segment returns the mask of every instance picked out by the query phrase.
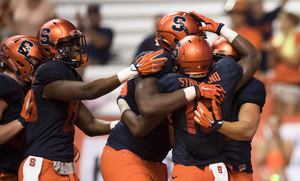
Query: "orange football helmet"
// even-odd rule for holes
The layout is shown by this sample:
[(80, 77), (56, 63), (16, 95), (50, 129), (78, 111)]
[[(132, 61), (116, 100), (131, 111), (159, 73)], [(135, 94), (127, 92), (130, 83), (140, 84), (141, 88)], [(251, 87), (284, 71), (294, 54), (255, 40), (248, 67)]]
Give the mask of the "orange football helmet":
[(228, 41), (228, 40), (221, 36), (219, 36), (213, 43), (211, 47), (211, 48), (213, 52), (214, 61), (216, 62), (222, 58), (227, 57), (229, 57), (237, 61), (239, 61), (242, 57), (236, 52)]
[(1, 67), (0, 72), (4, 72), (6, 67), (8, 66), (2, 61), (2, 54), (4, 47), (5, 43), (10, 40), (10, 39), (14, 37), (18, 36), (20, 35), (15, 35), (17, 36), (13, 36), (8, 38), (1, 43), (0, 48), (0, 69)]
[(180, 74), (184, 74), (189, 76), (191, 78), (199, 78), (206, 77), (209, 72), (210, 72), (213, 62), (213, 55), (210, 47), (208, 43), (203, 37), (192, 35), (188, 36), (187, 36), (181, 40), (179, 42), (176, 46), (173, 52), (175, 61), (174, 64), (175, 68)]
[(156, 35), (156, 40), (158, 44), (159, 45), (167, 49), (171, 52), (173, 51), (177, 43), (186, 36), (189, 35), (196, 35), (206, 37), (204, 33), (201, 31), (199, 31), (199, 27), (202, 26), (197, 20), (188, 13), (186, 12), (181, 12), (180, 11), (176, 12), (170, 13), (164, 16), (159, 22), (157, 26)]
[(88, 52), (87, 46), (86, 44), (85, 37), (72, 23), (66, 20), (62, 19), (54, 19), (45, 23), (39, 30), (37, 34), (38, 43), (39, 47), (41, 53), (49, 59), (56, 59), (61, 61), (66, 64), (75, 68), (81, 67), (85, 68), (88, 58), (89, 57), (85, 58), (85, 56)]
[(27, 35), (17, 35), (11, 37), (4, 41), (1, 47), (1, 58), (4, 63), (11, 69), (15, 72), (15, 74), (25, 81), (29, 82), (32, 80), (33, 76), (32, 74), (37, 67), (42, 63), (48, 61), (44, 59), (43, 59), (41, 54), (39, 51), (37, 43), (37, 39), (35, 37)]

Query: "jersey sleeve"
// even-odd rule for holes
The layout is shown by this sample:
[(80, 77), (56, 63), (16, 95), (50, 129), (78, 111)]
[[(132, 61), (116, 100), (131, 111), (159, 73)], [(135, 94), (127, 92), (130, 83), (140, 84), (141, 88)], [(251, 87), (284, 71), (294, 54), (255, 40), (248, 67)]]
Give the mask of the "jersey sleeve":
[(266, 95), (265, 87), (263, 83), (259, 80), (256, 78), (252, 78), (242, 89), (237, 92), (237, 93), (240, 92), (241, 96), (239, 96), (239, 105), (241, 106), (246, 103), (253, 103), (259, 105), (261, 108), (261, 112), (265, 103)]
[(47, 84), (57, 80), (75, 80), (70, 76), (69, 71), (70, 73), (70, 68), (69, 68), (61, 62), (54, 60), (52, 60), (42, 65), (41, 66), (39, 70), (38, 68), (37, 76), (42, 85), (47, 85)]

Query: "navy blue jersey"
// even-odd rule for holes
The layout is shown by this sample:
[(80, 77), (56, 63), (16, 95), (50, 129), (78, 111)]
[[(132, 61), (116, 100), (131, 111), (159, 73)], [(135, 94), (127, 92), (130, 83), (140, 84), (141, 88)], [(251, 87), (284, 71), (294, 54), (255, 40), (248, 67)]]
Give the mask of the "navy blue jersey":
[[(225, 157), (222, 155), (222, 151), (224, 143), (224, 135), (218, 132), (203, 127), (196, 123), (193, 118), (194, 116), (194, 110), (197, 104), (195, 100), (194, 100), (174, 112), (171, 117), (173, 123), (174, 129), (173, 161), (180, 164), (189, 166), (194, 165), (202, 169), (208, 164), (225, 161)], [(168, 74), (157, 82), (159, 92), (165, 93), (172, 92), (178, 89), (194, 85), (200, 84), (200, 81), (203, 82), (215, 84), (220, 84), (226, 92), (225, 99), (221, 105), (222, 111), (222, 119), (229, 119), (230, 114), (231, 102), (233, 96), (238, 82), (242, 76), (242, 67), (237, 64), (232, 58), (223, 58), (215, 64), (207, 77), (201, 80), (197, 81), (177, 73)], [(206, 99), (202, 101), (207, 107), (211, 108), (211, 100)]]
[[(4, 100), (8, 106), (4, 111), (2, 117), (0, 121), (0, 125), (4, 125), (8, 123), (17, 119), (21, 112), (22, 108), (22, 102), (25, 96), (23, 91), (20, 85), (13, 79), (5, 74), (0, 73), (0, 98)], [(0, 146), (0, 172), (3, 173), (17, 175), (19, 166), (23, 160), (23, 156), (24, 152), (23, 147), (24, 141), (23, 143), (22, 137), (25, 131), (22, 131), (12, 139), (5, 143)]]
[[(253, 103), (258, 105), (262, 108), (265, 103), (266, 93), (264, 85), (261, 81), (256, 78), (252, 78), (247, 84), (237, 91), (234, 97), (232, 106), (231, 121), (234, 122), (238, 121), (238, 116), (240, 108), (243, 104), (248, 103)], [(225, 142), (224, 151), (225, 156), (229, 165), (233, 166), (234, 170), (242, 170), (248, 173), (253, 173), (251, 161), (251, 141), (239, 141), (232, 139)]]
[[(140, 137), (134, 137), (125, 123), (122, 118), (120, 121), (110, 133), (107, 141), (107, 145), (117, 150), (126, 149), (134, 153), (144, 159), (150, 161), (157, 162), (161, 162), (166, 156), (171, 148), (170, 148), (168, 132), (168, 124), (164, 124), (165, 122), (162, 123), (156, 127), (144, 136)], [(132, 80), (127, 81), (123, 87), (120, 96), (124, 98), (127, 102), (132, 110), (138, 115), (140, 114), (135, 100), (135, 86), (134, 79), (130, 79)], [(172, 72), (173, 68), (173, 59), (171, 55), (167, 50), (159, 57), (167, 57), (168, 59), (164, 66), (162, 71), (153, 75), (149, 75), (158, 78), (162, 77), (164, 74)]]
[(56, 161), (72, 162), (73, 160), (74, 123), (76, 119), (80, 101), (62, 101), (54, 99), (46, 99), (42, 97), (42, 93), (44, 86), (51, 82), (58, 80), (65, 80), (82, 81), (81, 77), (75, 70), (70, 68), (61, 62), (56, 60), (52, 60), (38, 67), (35, 73), (35, 78), (32, 87), (32, 91), (28, 92), (32, 94), (33, 107), (32, 114), (27, 126), (27, 140), (28, 148), (25, 154), (26, 157), (30, 155), (37, 156)]

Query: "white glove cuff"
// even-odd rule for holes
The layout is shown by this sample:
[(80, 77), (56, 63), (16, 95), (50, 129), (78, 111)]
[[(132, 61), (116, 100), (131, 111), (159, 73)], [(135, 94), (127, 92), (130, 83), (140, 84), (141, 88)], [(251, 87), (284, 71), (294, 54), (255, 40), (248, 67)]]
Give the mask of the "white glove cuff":
[(183, 89), (187, 100), (188, 102), (192, 100), (196, 97), (196, 91), (194, 87), (195, 86), (189, 86), (191, 87), (187, 87)]
[(132, 71), (130, 68), (130, 67), (127, 68), (117, 73), (117, 76), (121, 84), (125, 82), (129, 79), (137, 75), (138, 75), (138, 71)]
[(129, 105), (128, 104), (125, 100), (120, 98), (121, 99), (118, 99), (117, 103), (119, 107), (120, 111), (120, 115), (122, 116), (123, 112), (128, 109), (130, 109)]
[(229, 28), (225, 26), (223, 26), (220, 32), (221, 35), (229, 41), (229, 43), (233, 43), (232, 42), (238, 34), (239, 33), (237, 33)]
[(120, 120), (115, 120), (117, 121), (112, 121), (110, 124), (110, 129), (112, 130), (116, 125), (119, 121)]

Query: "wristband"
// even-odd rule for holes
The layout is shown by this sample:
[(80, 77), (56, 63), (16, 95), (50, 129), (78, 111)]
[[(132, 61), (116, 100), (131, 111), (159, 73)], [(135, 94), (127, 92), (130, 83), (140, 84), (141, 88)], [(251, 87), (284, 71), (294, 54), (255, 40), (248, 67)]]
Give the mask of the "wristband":
[(220, 121), (219, 122), (210, 128), (215, 131), (216, 131), (220, 129), (223, 123), (224, 122)]
[(219, 23), (219, 25), (216, 32), (217, 35), (220, 35), (220, 32), (222, 28), (224, 25), (223, 23)]
[(120, 112), (121, 118), (125, 110), (130, 109), (129, 105), (128, 104), (123, 98), (119, 98), (117, 101), (118, 106), (119, 106)]
[(117, 76), (121, 84), (125, 82), (129, 79), (137, 75), (138, 75), (138, 71), (132, 71), (130, 68), (130, 67), (127, 68), (117, 73)]
[(183, 89), (183, 90), (185, 94), (185, 96), (188, 102), (192, 100), (196, 97), (196, 91), (194, 86), (189, 86), (191, 87), (187, 87)]
[(230, 42), (228, 43), (232, 43), (232, 42), (238, 34), (239, 33), (237, 33), (234, 31), (225, 26), (224, 25), (221, 29), (220, 34)]
[(112, 130), (116, 125), (119, 121), (120, 120), (115, 120), (117, 121), (112, 121), (110, 124), (110, 129)]
[(27, 123), (25, 119), (21, 116), (20, 117), (19, 115), (18, 120), (22, 125), (24, 127), (26, 127)]

